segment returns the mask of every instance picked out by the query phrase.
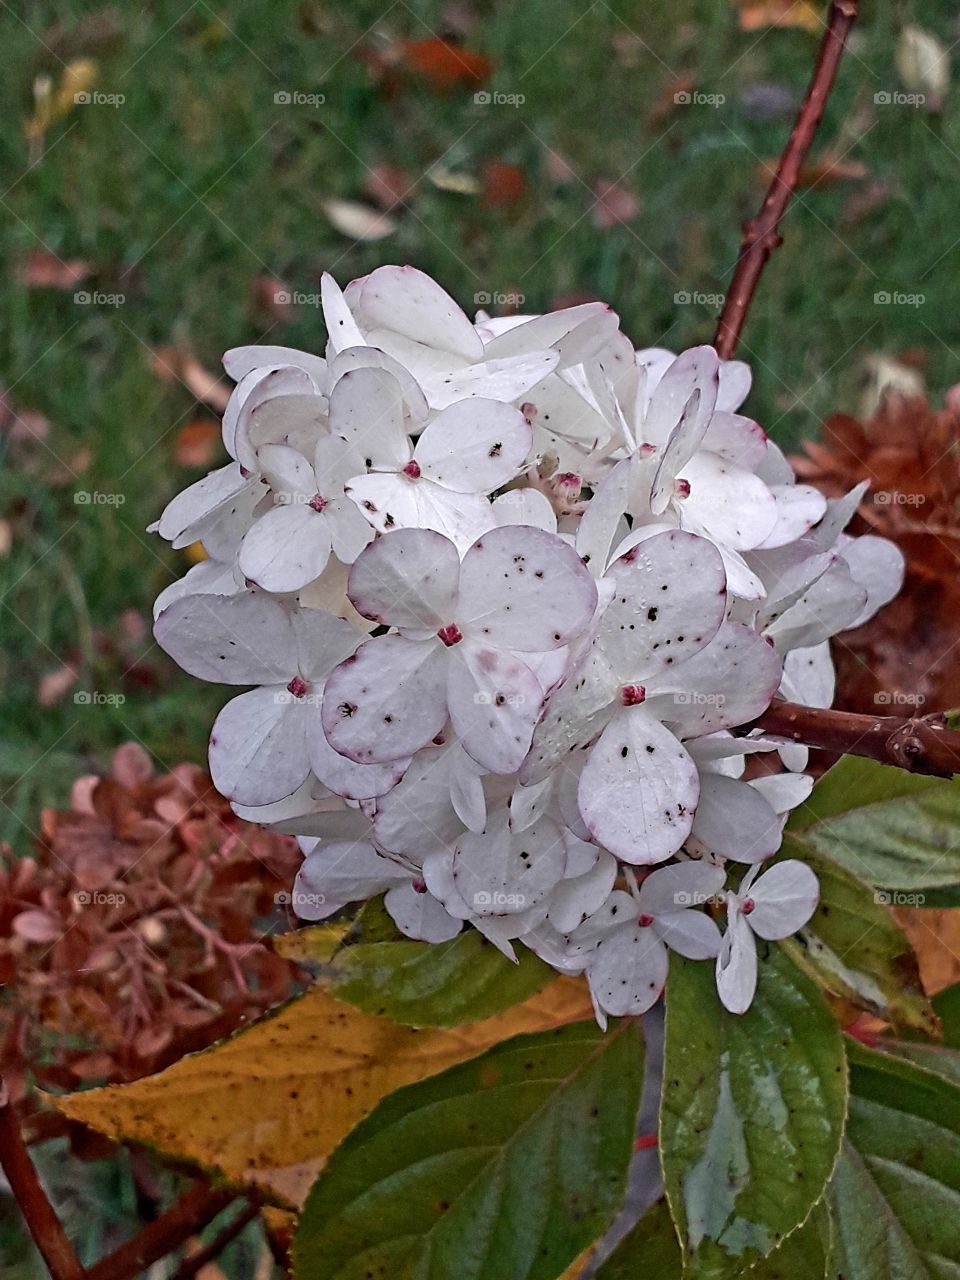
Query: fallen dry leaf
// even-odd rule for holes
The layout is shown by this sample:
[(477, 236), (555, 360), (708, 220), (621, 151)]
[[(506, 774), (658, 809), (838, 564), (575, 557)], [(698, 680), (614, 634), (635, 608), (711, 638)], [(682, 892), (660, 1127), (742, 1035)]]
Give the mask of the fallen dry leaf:
[(282, 322), (290, 320), (295, 310), (295, 305), (293, 301), (293, 290), (277, 277), (267, 273), (261, 273), (255, 277), (253, 285), (254, 302), (272, 318)]
[(38, 689), (37, 698), (40, 705), (46, 707), (52, 706), (61, 701), (66, 694), (75, 684), (77, 680), (77, 671), (71, 666), (64, 665), (46, 674), (41, 678)]
[(481, 185), (478, 179), (473, 175), (451, 170), (440, 164), (433, 164), (426, 172), (426, 176), (432, 185), (441, 190), (462, 195), (477, 195), (481, 189)]
[(184, 425), (177, 434), (174, 445), (174, 459), (180, 466), (210, 468), (220, 453), (221, 437), (220, 424), (209, 420), (197, 420)]
[(436, 92), (446, 92), (457, 87), (478, 88), (489, 78), (493, 68), (492, 61), (487, 57), (437, 37), (416, 41), (405, 41), (400, 48), (400, 61), (407, 71), (422, 79)]
[(32, 157), (37, 158), (49, 127), (84, 102), (85, 96), (93, 89), (98, 73), (97, 63), (90, 59), (80, 58), (66, 63), (56, 86), (49, 76), (38, 76), (34, 83), (34, 115), (25, 123), (24, 131), (30, 145)]
[(815, 33), (822, 32), (823, 26), (822, 7), (808, 0), (737, 0), (739, 11), (739, 24), (742, 31), (750, 32), (769, 27), (799, 28)]
[(138, 1141), (206, 1167), (218, 1167), (232, 1182), (255, 1183), (285, 1206), (299, 1205), (333, 1147), (388, 1093), (468, 1059), (511, 1036), (547, 1029), (593, 1016), (585, 984), (561, 978), (524, 1003), (480, 1023), (449, 1029), (416, 1029), (398, 1026), (341, 1003), (321, 988), (313, 988), (297, 1000), (209, 1050), (183, 1059), (163, 1072), (129, 1084), (46, 1099), (65, 1114), (113, 1138)]
[(483, 166), (482, 177), (483, 201), (489, 207), (507, 207), (520, 203), (526, 192), (526, 178), (524, 170), (516, 165), (499, 161), (489, 161)]
[(924, 989), (931, 996), (960, 980), (960, 909), (941, 910), (918, 907), (897, 909), (894, 913), (907, 936), (917, 956)]
[(397, 204), (403, 202), (414, 185), (414, 181), (406, 171), (396, 165), (385, 163), (370, 168), (364, 183), (364, 192), (385, 210), (389, 211)]
[(15, 277), (19, 283), (29, 288), (51, 288), (70, 290), (93, 273), (94, 267), (88, 260), (76, 258), (63, 259), (53, 252), (41, 247), (31, 249), (15, 266)]
[(838, 156), (828, 154), (817, 161), (804, 166), (800, 171), (798, 181), (798, 189), (831, 186), (844, 181), (861, 181), (868, 176), (867, 166), (861, 162), (842, 159)]
[(895, 61), (901, 83), (907, 92), (920, 96), (919, 105), (932, 112), (940, 112), (949, 87), (950, 77), (949, 51), (935, 35), (915, 25), (909, 25), (903, 29), (896, 48)]
[(594, 190), (595, 201), (591, 209), (591, 219), (594, 226), (600, 229), (606, 229), (631, 220), (639, 214), (639, 201), (633, 193), (615, 183), (600, 179), (595, 185)]
[(161, 380), (168, 383), (177, 381), (184, 385), (197, 400), (220, 412), (225, 409), (230, 395), (230, 387), (216, 376), (205, 369), (189, 350), (181, 347), (167, 346), (154, 352), (153, 371)]
[(369, 206), (357, 202), (333, 198), (323, 200), (321, 206), (332, 226), (340, 233), (356, 241), (367, 242), (379, 241), (393, 233), (398, 228), (397, 220), (388, 213), (376, 210)]

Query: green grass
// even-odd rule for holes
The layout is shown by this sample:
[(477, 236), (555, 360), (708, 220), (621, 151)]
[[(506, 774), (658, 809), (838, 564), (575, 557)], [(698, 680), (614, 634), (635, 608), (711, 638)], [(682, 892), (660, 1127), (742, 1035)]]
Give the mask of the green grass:
[[(636, 343), (679, 346), (710, 339), (715, 318), (708, 307), (673, 305), (676, 291), (722, 292), (736, 255), (741, 220), (757, 207), (759, 162), (778, 153), (790, 123), (750, 118), (739, 95), (760, 80), (802, 91), (813, 60), (815, 38), (790, 29), (745, 35), (721, 0), (482, 3), (462, 5), (477, 21), (467, 43), (494, 60), (493, 90), (526, 97), (522, 106), (477, 106), (468, 91), (439, 96), (415, 85), (390, 98), (380, 93), (355, 50), (391, 38), (422, 38), (441, 28), (440, 3), (321, 0), (264, 4), (200, 0), (117, 6), (110, 40), (91, 39), (94, 4), (24, 1), (4, 9), (2, 252), (6, 265), (0, 372), (19, 406), (40, 409), (51, 421), (49, 466), (29, 471), (8, 464), (0, 483), (0, 513), (14, 524), (14, 549), (0, 564), (0, 670), (4, 704), (0, 732), (0, 833), (27, 849), (40, 804), (64, 799), (69, 781), (126, 738), (139, 737), (163, 763), (202, 758), (209, 724), (223, 696), (179, 674), (145, 639), (142, 659), (157, 671), (154, 686), (136, 686), (123, 673), (133, 659), (105, 654), (99, 637), (116, 635), (125, 609), (147, 614), (152, 597), (186, 564), (143, 530), (169, 497), (197, 475), (174, 465), (171, 442), (197, 407), (184, 387), (161, 384), (151, 371), (151, 350), (177, 339), (213, 369), (224, 347), (260, 339), (318, 349), (324, 342), (319, 311), (309, 306), (273, 329), (250, 301), (254, 275), (271, 271), (294, 289), (313, 294), (324, 267), (344, 280), (388, 261), (410, 261), (433, 273), (468, 307), (477, 291), (520, 291), (532, 311), (582, 291), (610, 299)], [(764, 279), (743, 346), (758, 371), (752, 410), (785, 443), (817, 431), (822, 414), (855, 406), (865, 353), (921, 348), (936, 393), (953, 381), (960, 318), (954, 280), (960, 111), (954, 97), (941, 118), (903, 107), (872, 107), (875, 92), (897, 88), (892, 60), (899, 23), (913, 16), (951, 44), (954, 6), (940, 3), (868, 7), (821, 132), (890, 189), (887, 199), (859, 221), (842, 221), (850, 183), (807, 191), (785, 220), (785, 242)], [(327, 196), (358, 197), (367, 166), (393, 160), (417, 177), (441, 157), (454, 170), (476, 174), (488, 158), (524, 165), (531, 189), (520, 208), (503, 212), (420, 179), (391, 239), (356, 246), (331, 228), (320, 207)], [(43, 157), (30, 169), (21, 124), (31, 111), (33, 79), (80, 55), (99, 60), (98, 90), (126, 95), (122, 106), (81, 106), (50, 128)], [(88, 258), (98, 271), (83, 287), (126, 294), (122, 308), (75, 306), (70, 292), (23, 288), (12, 264), (41, 243), (64, 258)], [(125, 694), (123, 706), (37, 705), (39, 678), (68, 659), (80, 661), (79, 688)], [(643, 207), (632, 224), (598, 233), (587, 215), (592, 183), (625, 175)], [(726, 95), (723, 106), (685, 106), (651, 124), (653, 105), (680, 72), (693, 74), (700, 92)], [(43, 473), (88, 448), (90, 467), (64, 486), (47, 483)], [(546, 146), (564, 153), (578, 176), (562, 187), (548, 179), (542, 160)], [(874, 306), (880, 289), (924, 293), (921, 308)], [(327, 95), (320, 108), (274, 105), (283, 89)], [(123, 506), (78, 506), (74, 491), (122, 494)], [(616, 55), (633, 32), (634, 57)]]

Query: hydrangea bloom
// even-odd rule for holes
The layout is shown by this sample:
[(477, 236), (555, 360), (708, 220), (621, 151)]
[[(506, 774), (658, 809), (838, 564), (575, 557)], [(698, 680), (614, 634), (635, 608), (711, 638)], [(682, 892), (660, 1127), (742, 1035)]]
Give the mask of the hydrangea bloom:
[[(590, 303), (541, 316), (470, 320), (437, 283), (410, 267), (383, 267), (341, 291), (328, 276), (322, 286), (328, 341), (324, 357), (272, 346), (237, 348), (224, 358), (236, 386), (224, 416), (224, 441), (232, 461), (172, 500), (154, 528), (177, 547), (201, 540), (209, 556), (157, 600), (156, 639), (184, 668), (201, 679), (251, 687), (226, 705), (212, 730), (210, 759), (214, 780), (242, 816), (299, 835), (305, 858), (293, 895), (300, 916), (318, 920), (379, 893), (401, 932), (438, 943), (474, 927), (512, 959), (526, 945), (561, 972), (586, 975), (600, 1019), (647, 1010), (666, 983), (669, 951), (716, 964), (719, 996), (736, 1013), (750, 1006), (757, 978), (756, 938), (781, 939), (805, 926), (817, 904), (816, 876), (798, 861), (775, 862), (786, 817), (810, 792), (803, 749), (748, 729), (776, 694), (825, 707), (834, 693), (828, 638), (863, 621), (899, 589), (903, 564), (889, 542), (844, 534), (861, 492), (832, 503), (795, 479), (781, 452), (740, 408), (751, 387), (747, 365), (720, 361), (712, 348), (633, 350), (609, 307)], [(755, 773), (747, 758), (767, 752), (778, 767)]]

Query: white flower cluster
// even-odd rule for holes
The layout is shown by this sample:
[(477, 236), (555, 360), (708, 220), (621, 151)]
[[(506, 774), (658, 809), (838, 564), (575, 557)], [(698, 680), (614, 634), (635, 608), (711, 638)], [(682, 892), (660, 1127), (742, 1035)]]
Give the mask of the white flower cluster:
[[(805, 750), (755, 732), (732, 733), (760, 716), (774, 695), (826, 707), (834, 694), (828, 637), (862, 622), (900, 586), (900, 554), (885, 540), (843, 534), (862, 492), (831, 502), (796, 480), (782, 453), (740, 408), (751, 383), (746, 364), (720, 361), (712, 348), (634, 351), (608, 306), (593, 303), (535, 317), (469, 318), (433, 280), (411, 267), (384, 267), (340, 290), (328, 276), (322, 284), (328, 341), (325, 357), (261, 345), (230, 350), (224, 364), (236, 383), (222, 429), (232, 461), (174, 498), (154, 528), (177, 547), (200, 541), (209, 556), (157, 600), (156, 638), (184, 669), (201, 679), (249, 687), (221, 711), (209, 740), (212, 778), (241, 815), (298, 835), (306, 856), (292, 897), (299, 916), (315, 920), (378, 894), (406, 936), (443, 943), (469, 923), (512, 959), (519, 941), (561, 972), (586, 974), (599, 1016), (643, 1013), (663, 990), (669, 951), (715, 961), (720, 997), (733, 1012), (748, 1008), (756, 986), (756, 938), (781, 939), (806, 924), (818, 900), (816, 876), (795, 859), (761, 868), (778, 850), (786, 814), (809, 794)], [(768, 752), (776, 766), (744, 780), (747, 754)]]

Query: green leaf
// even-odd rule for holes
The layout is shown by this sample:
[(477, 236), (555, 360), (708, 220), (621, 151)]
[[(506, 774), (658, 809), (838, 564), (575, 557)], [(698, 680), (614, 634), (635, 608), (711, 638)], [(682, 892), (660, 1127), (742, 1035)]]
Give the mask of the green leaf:
[(917, 960), (908, 939), (876, 891), (846, 869), (822, 856), (794, 846), (792, 838), (784, 841), (783, 857), (799, 857), (810, 865), (820, 880), (820, 903), (813, 917), (799, 935), (784, 945), (793, 959), (832, 991), (895, 1025), (933, 1035), (938, 1033), (938, 1020), (922, 988)]
[[(651, 1208), (596, 1274), (596, 1280), (636, 1280), (640, 1277), (648, 1277), (652, 1280), (682, 1280), (682, 1258), (676, 1231), (665, 1199)], [(807, 1222), (786, 1238), (775, 1252), (742, 1273), (743, 1280), (824, 1280), (830, 1252), (830, 1217), (825, 1202), (820, 1202), (813, 1210)]]
[(848, 1280), (954, 1280), (960, 1271), (960, 1088), (912, 1063), (849, 1042), (850, 1100), (847, 1135), (829, 1192), (834, 1221), (832, 1271)]
[(326, 975), (338, 997), (369, 1013), (387, 1016), (396, 1023), (421, 1026), (451, 1026), (480, 1020), (522, 1002), (554, 981), (556, 974), (528, 949), (521, 949), (519, 963), (512, 963), (472, 928), (443, 946), (406, 940), (346, 946), (337, 953)]
[(603, 1035), (593, 1023), (580, 1023), (548, 1033), (517, 1037), (454, 1069), (391, 1095), (345, 1139), (314, 1186), (303, 1212), (293, 1248), (297, 1280), (423, 1280), (554, 1280), (607, 1226), (622, 1203), (642, 1082), (643, 1048), (638, 1024), (624, 1019)]
[(808, 801), (795, 810), (786, 830), (797, 844), (821, 852), (875, 886), (897, 890), (916, 890), (942, 888), (960, 884), (960, 778), (950, 780), (920, 776), (853, 756), (846, 756), (817, 783)]
[(661, 1107), (660, 1146), (665, 1186), (687, 1260), (687, 1274), (700, 1280), (739, 1277), (803, 1222), (822, 1193), (839, 1149), (846, 1104), (845, 1060), (841, 1034), (816, 984), (793, 964), (780, 948), (772, 945), (761, 962), (757, 994), (749, 1011), (740, 1017), (727, 1013), (718, 1002), (711, 966), (672, 957), (668, 983), (663, 1097)]

